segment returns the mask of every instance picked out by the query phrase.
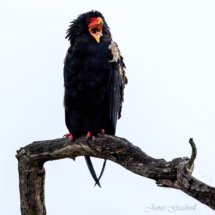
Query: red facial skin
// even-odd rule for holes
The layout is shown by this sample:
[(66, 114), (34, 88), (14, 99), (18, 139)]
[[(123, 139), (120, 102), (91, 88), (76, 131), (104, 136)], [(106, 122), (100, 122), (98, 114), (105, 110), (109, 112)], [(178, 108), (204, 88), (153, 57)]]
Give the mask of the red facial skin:
[(89, 25), (88, 24), (89, 33), (93, 36), (97, 43), (101, 42), (100, 41), (101, 36), (102, 36), (103, 20), (99, 17), (95, 18), (91, 18)]

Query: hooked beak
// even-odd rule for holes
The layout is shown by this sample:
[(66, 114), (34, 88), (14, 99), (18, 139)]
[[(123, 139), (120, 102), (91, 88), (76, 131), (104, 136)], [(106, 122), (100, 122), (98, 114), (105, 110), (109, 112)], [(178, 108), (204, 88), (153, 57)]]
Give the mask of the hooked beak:
[(88, 24), (89, 33), (93, 36), (97, 43), (101, 42), (100, 41), (100, 39), (103, 34), (102, 35), (103, 24), (103, 20), (99, 17), (97, 18), (91, 18), (89, 25)]

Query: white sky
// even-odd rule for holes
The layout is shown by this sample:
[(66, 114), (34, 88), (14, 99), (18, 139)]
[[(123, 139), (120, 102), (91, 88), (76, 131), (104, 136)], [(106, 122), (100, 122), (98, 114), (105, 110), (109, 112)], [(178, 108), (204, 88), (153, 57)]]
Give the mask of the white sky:
[[(47, 0), (1, 0), (0, 13), (0, 24), (1, 28), (0, 37), (0, 96), (1, 100), (0, 123), (0, 138), (1, 142), (0, 159), (1, 176), (0, 181), (0, 213), (6, 215), (20, 215), (17, 161), (15, 157), (16, 150), (36, 140), (52, 139), (61, 137), (67, 132), (64, 122), (63, 97), (63, 60), (69, 44), (64, 38), (69, 22), (75, 18), (81, 13), (94, 9), (101, 11), (109, 24), (114, 40), (118, 43), (127, 66), (127, 75), (129, 79), (129, 84), (125, 91), (125, 100), (122, 117), (118, 124), (117, 135), (124, 137), (143, 149), (149, 155), (170, 160), (176, 157), (190, 156), (189, 137), (193, 137), (198, 147), (198, 156), (195, 165), (194, 176), (211, 185), (215, 184), (214, 162), (215, 158), (214, 146), (215, 140), (214, 130), (215, 118), (215, 1), (168, 0), (99, 1)], [(136, 175), (109, 161), (102, 180), (102, 190), (95, 186), (82, 157), (74, 161), (68, 159), (46, 163), (46, 206), (48, 215), (69, 215), (73, 214), (86, 215), (142, 215), (146, 214), (159, 215), (173, 214), (178, 215), (199, 215), (203, 214), (212, 215), (213, 211), (180, 191), (170, 189), (158, 188), (153, 181)], [(169, 207), (176, 206), (195, 206), (195, 210), (184, 210), (168, 211)], [(162, 210), (147, 210), (154, 206), (161, 206)], [(96, 168), (100, 169), (101, 161), (95, 161)]]

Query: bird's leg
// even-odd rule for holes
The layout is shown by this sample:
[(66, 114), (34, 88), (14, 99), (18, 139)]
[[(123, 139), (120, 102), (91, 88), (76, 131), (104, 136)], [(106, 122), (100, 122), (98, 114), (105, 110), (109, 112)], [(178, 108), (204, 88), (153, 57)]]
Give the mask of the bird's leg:
[(92, 139), (92, 133), (93, 132), (89, 131), (87, 133), (87, 138), (88, 140)]
[(72, 133), (67, 133), (69, 134), (66, 134), (62, 137), (66, 138), (71, 141), (75, 138), (74, 137)]
[(101, 132), (98, 132), (102, 135), (105, 135), (105, 129), (100, 129), (99, 131)]
[(90, 140), (94, 141), (95, 137), (90, 130), (89, 132), (88, 130), (87, 135), (87, 140), (90, 141)]

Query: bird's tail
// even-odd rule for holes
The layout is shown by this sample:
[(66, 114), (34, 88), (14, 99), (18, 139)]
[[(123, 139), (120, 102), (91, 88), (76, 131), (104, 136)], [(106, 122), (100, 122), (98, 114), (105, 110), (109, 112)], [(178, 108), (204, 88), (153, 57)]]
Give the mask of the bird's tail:
[(98, 183), (96, 182), (94, 186), (98, 185), (100, 184), (98, 184), (104, 172), (105, 166), (106, 166), (106, 162), (107, 160), (105, 158), (104, 160), (101, 172), (98, 179)]
[(97, 177), (96, 173), (93, 166), (92, 162), (89, 156), (85, 156), (85, 160), (87, 164), (89, 170), (91, 174), (91, 175), (93, 178), (95, 182), (95, 185), (98, 185), (101, 189), (101, 186), (98, 178)]

